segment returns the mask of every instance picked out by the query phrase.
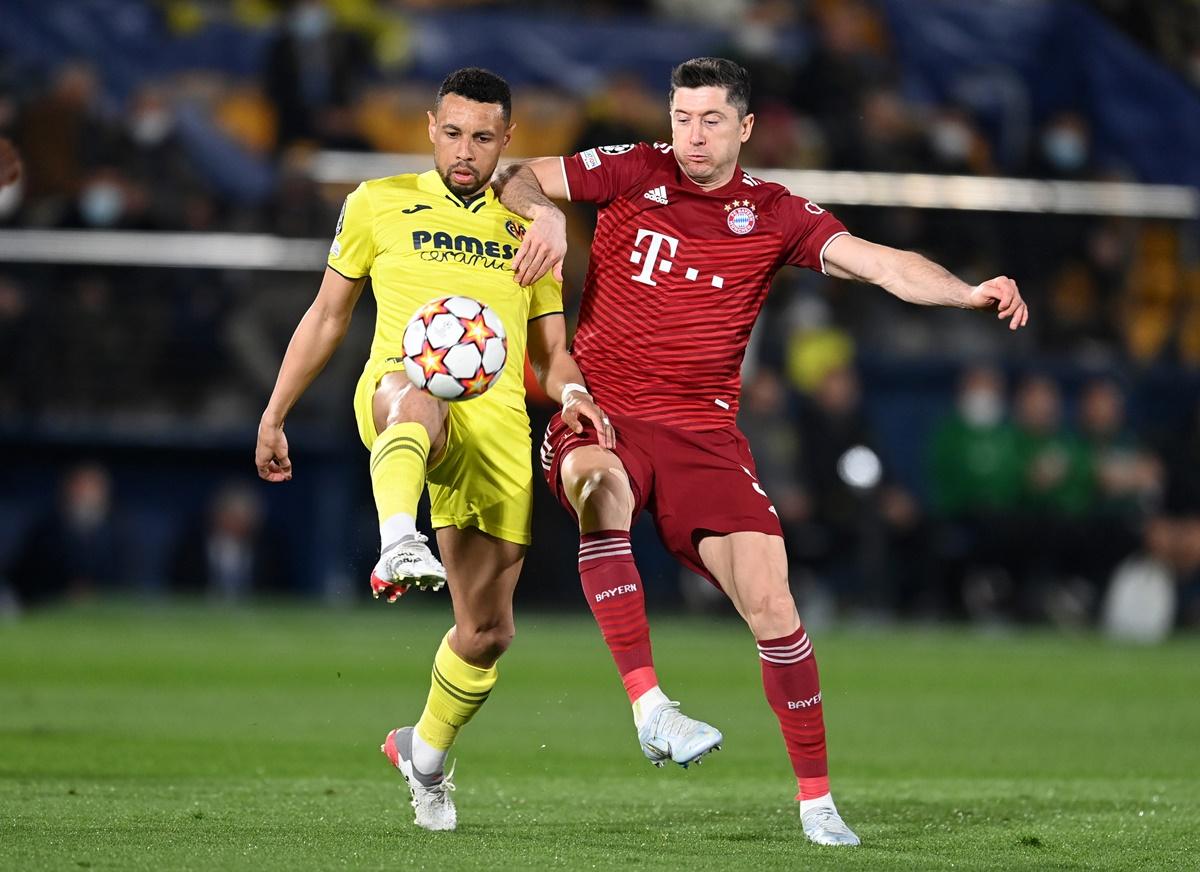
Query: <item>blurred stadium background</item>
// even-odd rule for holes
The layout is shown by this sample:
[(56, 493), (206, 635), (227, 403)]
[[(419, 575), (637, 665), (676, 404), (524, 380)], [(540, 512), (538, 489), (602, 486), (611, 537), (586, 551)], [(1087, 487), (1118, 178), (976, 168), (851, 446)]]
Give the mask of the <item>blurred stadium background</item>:
[[(1199, 856), (1195, 674), (1200, 602), (1200, 18), (1195, 0), (594, 0), (579, 3), (328, 0), (0, 0), (0, 137), (18, 147), (25, 173), (0, 199), (0, 868), (330, 868), (1185, 869)], [(518, 593), (518, 637), (499, 690), (459, 744), (461, 830), (450, 841), (416, 830), (375, 746), (385, 730), (415, 715), (449, 610), (444, 596), (359, 608), (378, 546), (376, 519), (349, 400), (373, 327), (366, 299), (340, 352), (288, 421), (296, 478), (284, 487), (260, 483), (252, 466), (255, 429), (290, 333), (314, 294), (342, 198), (360, 179), (430, 166), (423, 113), (448, 70), (479, 63), (508, 77), (516, 91), (514, 157), (667, 136), (665, 92), (671, 65), (703, 53), (735, 56), (752, 70), (758, 123), (742, 163), (824, 204), (864, 237), (925, 252), (969, 280), (1012, 275), (1031, 305), (1030, 327), (1014, 335), (985, 314), (905, 307), (881, 291), (791, 270), (780, 276), (748, 354), (741, 420), (786, 529), (802, 616), (818, 632), (836, 795), (865, 846), (834, 856), (799, 839), (788, 774), (743, 629), (706, 585), (679, 573), (646, 525), (634, 530), (664, 676), (699, 717), (717, 713), (729, 747), (702, 770), (653, 772), (636, 752), (618, 682), (578, 591), (575, 529), (538, 483), (534, 541)], [(573, 207), (566, 298), (577, 309), (592, 216)], [(529, 400), (535, 433), (553, 411), (535, 392)], [(1092, 627), (1147, 641), (1152, 647), (1109, 644)]]
[[(286, 487), (260, 484), (251, 464), (255, 427), (291, 330), (312, 298), (341, 199), (359, 179), (429, 166), (423, 113), (441, 76), (460, 65), (482, 64), (508, 77), (516, 90), (514, 156), (566, 153), (584, 146), (665, 137), (667, 72), (678, 60), (709, 53), (736, 57), (752, 70), (758, 123), (742, 162), (829, 207), (864, 237), (925, 252), (970, 281), (1004, 273), (1017, 279), (1032, 308), (1030, 328), (1014, 336), (985, 316), (907, 307), (880, 291), (791, 270), (780, 276), (747, 359), (742, 420), (784, 522), (806, 617), (1031, 622), (1082, 628), (1114, 616), (1150, 636), (1200, 622), (1200, 32), (1196, 5), (1186, 0), (1002, 3), (955, 0), (593, 0), (582, 4), (342, 0), (6, 0), (0, 7), (0, 133), (18, 146), (25, 177), (0, 191), (0, 565), (6, 613), (66, 599), (199, 593), (222, 602), (275, 593), (339, 603), (362, 599), (378, 543), (363, 454), (354, 435), (349, 398), (373, 325), (369, 302), (360, 306), (350, 337), (288, 423), (297, 475)], [(539, 484), (534, 544), (518, 594), (521, 603), (579, 608), (572, 526)], [(704, 585), (680, 575), (646, 526), (634, 538), (655, 608), (723, 611)], [(574, 309), (586, 260), (590, 216), (574, 208), (566, 296)], [(535, 433), (553, 410), (536, 394), (530, 400)]]

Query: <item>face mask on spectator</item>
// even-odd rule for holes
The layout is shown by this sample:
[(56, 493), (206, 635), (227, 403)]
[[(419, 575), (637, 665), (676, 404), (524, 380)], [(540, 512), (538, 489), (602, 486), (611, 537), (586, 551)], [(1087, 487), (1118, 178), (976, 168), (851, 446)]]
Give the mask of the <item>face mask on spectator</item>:
[(975, 389), (965, 392), (959, 403), (959, 411), (965, 421), (973, 427), (981, 428), (993, 426), (999, 423), (1003, 415), (1004, 409), (1003, 398), (997, 393), (991, 390)]
[(1042, 144), (1044, 153), (1048, 161), (1061, 171), (1075, 171), (1083, 166), (1087, 158), (1087, 144), (1078, 132), (1065, 128), (1047, 130), (1043, 137)]
[(290, 23), (293, 34), (300, 40), (312, 40), (323, 36), (328, 29), (329, 17), (327, 10), (319, 6), (309, 6), (301, 7), (290, 19)]
[(968, 158), (971, 146), (971, 134), (968, 128), (960, 122), (951, 120), (944, 120), (936, 123), (932, 132), (932, 146), (937, 155), (944, 160), (956, 162)]
[(173, 120), (170, 113), (165, 110), (151, 110), (139, 114), (132, 119), (130, 126), (130, 136), (140, 145), (147, 147), (157, 146), (164, 141), (170, 132), (173, 125)]
[(85, 222), (92, 227), (109, 227), (115, 225), (120, 219), (123, 209), (123, 196), (119, 187), (112, 182), (93, 182), (82, 192), (79, 203), (80, 211)]

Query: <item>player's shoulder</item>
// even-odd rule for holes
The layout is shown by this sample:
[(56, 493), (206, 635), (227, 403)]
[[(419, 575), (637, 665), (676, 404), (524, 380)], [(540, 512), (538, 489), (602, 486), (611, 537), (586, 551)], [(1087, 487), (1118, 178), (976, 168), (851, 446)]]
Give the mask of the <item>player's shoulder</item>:
[(657, 141), (652, 143), (643, 142), (638, 144), (639, 153), (646, 165), (654, 170), (674, 171), (678, 167), (674, 154), (672, 145), (667, 142)]
[(794, 196), (788, 187), (779, 182), (754, 176), (747, 171), (739, 167), (737, 171), (740, 175), (738, 186), (748, 193), (753, 192), (756, 199), (761, 202), (774, 202), (783, 201)]
[(372, 199), (407, 195), (418, 191), (419, 174), (411, 173), (395, 175), (364, 180), (355, 190), (356, 194), (360, 192)]
[(744, 170), (738, 170), (741, 174), (741, 188), (748, 193), (753, 192), (754, 198), (759, 207), (768, 207), (783, 215), (810, 216), (821, 216), (827, 211), (809, 198), (796, 193), (780, 182), (757, 177)]
[(636, 143), (612, 144), (593, 147), (580, 151), (579, 156), (585, 169), (592, 170), (607, 164), (639, 164), (648, 168), (669, 164), (673, 161), (670, 143), (654, 142), (638, 142)]

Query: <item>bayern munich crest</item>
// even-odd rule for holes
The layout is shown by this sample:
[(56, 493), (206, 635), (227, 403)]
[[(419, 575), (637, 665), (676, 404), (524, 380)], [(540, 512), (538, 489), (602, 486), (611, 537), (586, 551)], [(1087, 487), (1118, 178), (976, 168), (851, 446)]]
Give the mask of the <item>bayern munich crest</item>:
[(757, 222), (757, 215), (753, 203), (748, 200), (735, 200), (724, 207), (727, 213), (727, 225), (732, 232), (738, 235), (746, 235), (755, 229)]

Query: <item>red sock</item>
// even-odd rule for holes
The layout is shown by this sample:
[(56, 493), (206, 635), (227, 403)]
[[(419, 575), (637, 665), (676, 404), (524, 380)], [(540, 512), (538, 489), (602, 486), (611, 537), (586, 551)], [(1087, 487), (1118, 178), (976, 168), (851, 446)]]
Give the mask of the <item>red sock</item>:
[(825, 735), (818, 671), (811, 644), (802, 625), (791, 634), (781, 638), (757, 641), (766, 698), (779, 719), (787, 751), (797, 778), (799, 791), (797, 799), (813, 799), (829, 792), (829, 785)]
[(579, 555), (579, 574), (584, 593), (620, 673), (631, 703), (658, 683), (654, 669), (641, 580), (632, 556), (629, 531), (621, 530), (603, 530), (582, 534)]

